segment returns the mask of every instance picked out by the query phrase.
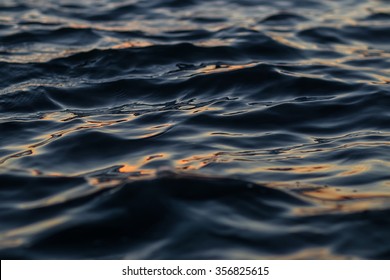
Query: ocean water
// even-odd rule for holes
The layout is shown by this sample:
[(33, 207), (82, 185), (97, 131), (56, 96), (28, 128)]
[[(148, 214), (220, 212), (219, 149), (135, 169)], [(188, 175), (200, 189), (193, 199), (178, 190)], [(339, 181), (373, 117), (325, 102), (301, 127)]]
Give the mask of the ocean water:
[(390, 2), (386, 0), (347, 0), (343, 1), (291, 0), (212, 0), (98, 1), (0, 0), (0, 257), (6, 259), (390, 259)]

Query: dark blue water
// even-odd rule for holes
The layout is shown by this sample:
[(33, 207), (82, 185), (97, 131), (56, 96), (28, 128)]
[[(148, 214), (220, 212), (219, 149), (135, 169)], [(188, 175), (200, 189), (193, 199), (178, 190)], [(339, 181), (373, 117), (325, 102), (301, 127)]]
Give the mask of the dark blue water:
[(4, 259), (122, 259), (341, 259), (390, 259), (390, 2), (386, 0), (305, 1), (245, 0), (208, 1), (204, 0), (108, 1), (0, 0), (0, 256)]

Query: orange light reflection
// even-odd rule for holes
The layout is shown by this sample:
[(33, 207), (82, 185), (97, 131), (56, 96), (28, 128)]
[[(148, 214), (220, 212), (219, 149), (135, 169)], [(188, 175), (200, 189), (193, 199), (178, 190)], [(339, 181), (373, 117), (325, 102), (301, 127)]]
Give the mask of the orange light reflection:
[(335, 166), (327, 164), (328, 165), (317, 165), (307, 166), (287, 167), (274, 167), (268, 168), (265, 170), (274, 171), (281, 171), (285, 172), (286, 171), (296, 173), (309, 173), (322, 171), (334, 169), (336, 167)]
[(136, 172), (140, 174), (141, 175), (151, 175), (155, 173), (155, 169), (142, 169), (142, 167), (151, 161), (160, 158), (170, 158), (169, 154), (165, 153), (161, 153), (159, 154), (148, 156), (146, 156), (140, 159), (134, 164), (125, 163), (117, 170), (121, 173), (132, 173)]

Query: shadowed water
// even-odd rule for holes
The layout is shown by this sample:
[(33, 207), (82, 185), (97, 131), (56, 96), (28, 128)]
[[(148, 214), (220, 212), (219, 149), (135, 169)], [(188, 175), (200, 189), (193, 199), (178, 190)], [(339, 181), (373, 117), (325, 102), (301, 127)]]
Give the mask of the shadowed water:
[(0, 258), (55, 259), (259, 259), (390, 259), (390, 254), (390, 27), (390, 7), (388, 1), (246, 0), (136, 1), (2, 0), (0, 7)]

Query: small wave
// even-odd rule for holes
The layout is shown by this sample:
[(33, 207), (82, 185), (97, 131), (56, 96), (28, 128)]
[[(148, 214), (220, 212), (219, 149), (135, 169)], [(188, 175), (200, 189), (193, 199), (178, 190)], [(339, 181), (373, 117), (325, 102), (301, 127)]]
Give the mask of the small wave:
[(303, 259), (389, 259), (389, 249), (386, 242), (389, 232), (385, 225), (389, 223), (389, 149), (390, 145), (389, 82), (389, 10), (384, 1), (257, 1), (247, 0), (201, 1), (107, 1), (26, 1), (0, 5), (0, 218), (4, 221), (0, 227), (0, 254), (2, 258), (43, 259), (174, 259)]

